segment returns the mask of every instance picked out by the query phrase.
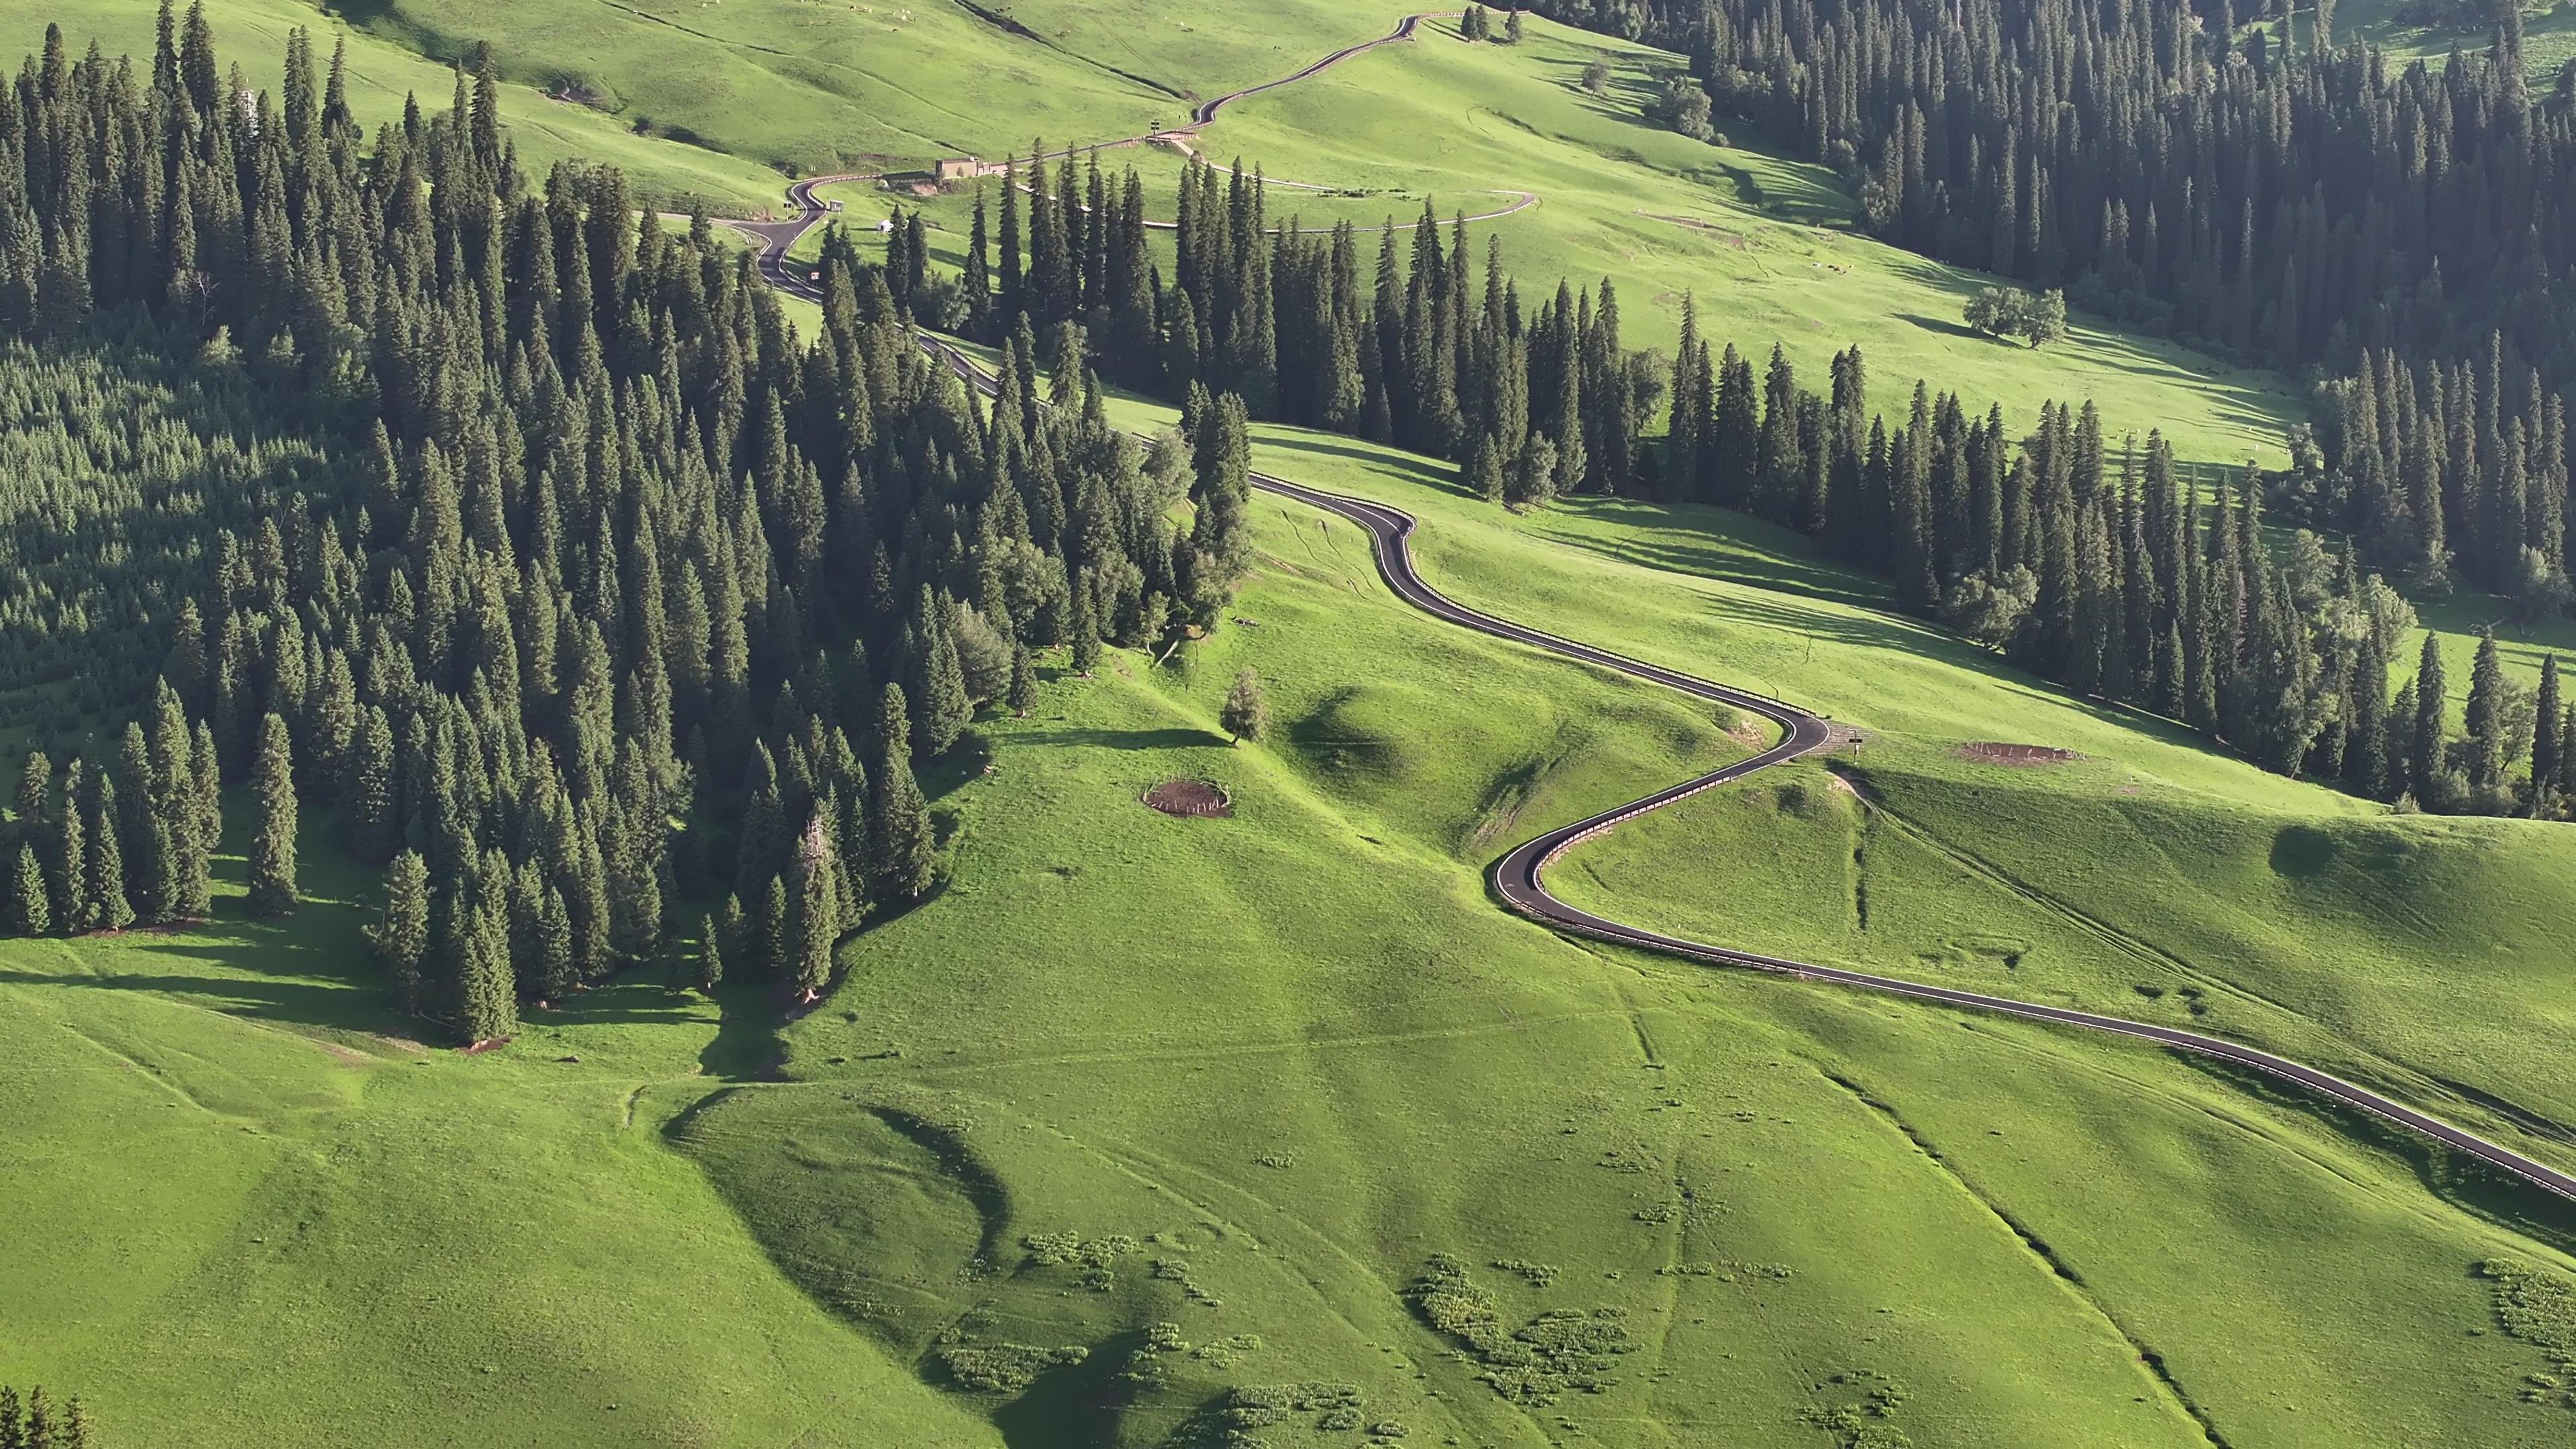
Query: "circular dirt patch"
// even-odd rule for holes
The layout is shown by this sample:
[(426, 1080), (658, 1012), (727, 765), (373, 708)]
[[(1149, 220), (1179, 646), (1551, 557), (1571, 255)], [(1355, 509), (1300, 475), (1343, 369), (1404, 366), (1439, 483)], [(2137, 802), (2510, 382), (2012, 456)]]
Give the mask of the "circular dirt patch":
[(1960, 756), (1973, 762), (2011, 767), (2028, 767), (2070, 763), (2082, 760), (2083, 756), (2076, 752), (2060, 748), (2026, 744), (1983, 742), (1968, 742), (1959, 747)]
[(1232, 812), (1229, 798), (1223, 789), (1211, 782), (1189, 779), (1176, 779), (1157, 784), (1142, 795), (1142, 802), (1160, 812), (1177, 817), (1230, 817)]

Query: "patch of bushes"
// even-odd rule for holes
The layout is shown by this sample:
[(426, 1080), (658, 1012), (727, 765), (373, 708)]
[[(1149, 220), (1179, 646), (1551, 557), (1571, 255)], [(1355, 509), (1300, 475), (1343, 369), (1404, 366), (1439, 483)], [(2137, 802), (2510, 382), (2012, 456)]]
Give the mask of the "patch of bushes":
[(2517, 1260), (2493, 1259), (2478, 1263), (2475, 1271), (2490, 1282), (2495, 1319), (2507, 1333), (2538, 1348), (2550, 1361), (2555, 1372), (2528, 1375), (2522, 1395), (2526, 1402), (2552, 1404), (2576, 1411), (2576, 1282)]
[(1490, 1294), (1473, 1282), (1464, 1263), (1451, 1255), (1435, 1255), (1406, 1292), (1416, 1311), (1435, 1330), (1464, 1344), (1467, 1355), (1483, 1367), (1477, 1377), (1507, 1400), (1525, 1406), (1553, 1405), (1569, 1388), (1598, 1394), (1613, 1386), (1617, 1358), (1636, 1349), (1622, 1309), (1603, 1305), (1590, 1310), (1560, 1309), (1543, 1313), (1517, 1330), (1506, 1330)]
[(1049, 1348), (1013, 1343), (960, 1343), (942, 1344), (933, 1352), (943, 1371), (961, 1388), (980, 1393), (1015, 1394), (1029, 1387), (1040, 1374), (1051, 1368), (1080, 1364), (1088, 1357), (1088, 1349), (1078, 1345)]
[(1119, 1258), (1138, 1252), (1140, 1244), (1132, 1237), (1119, 1235), (1093, 1240), (1068, 1232), (1028, 1235), (1021, 1240), (1031, 1266), (1076, 1266), (1081, 1268), (1080, 1284), (1097, 1292), (1109, 1292), (1115, 1287), (1114, 1267)]

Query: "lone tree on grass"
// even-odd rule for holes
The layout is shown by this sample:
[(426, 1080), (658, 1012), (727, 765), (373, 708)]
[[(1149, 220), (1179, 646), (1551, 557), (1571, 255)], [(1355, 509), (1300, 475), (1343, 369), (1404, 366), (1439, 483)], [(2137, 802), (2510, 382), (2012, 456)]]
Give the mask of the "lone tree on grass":
[(1268, 730), (1268, 713), (1262, 685), (1254, 670), (1248, 667), (1240, 671), (1221, 709), (1220, 723), (1234, 738), (1234, 744), (1246, 739), (1258, 741)]
[(272, 712), (263, 717), (252, 783), (257, 822), (248, 862), (248, 908), (255, 915), (277, 916), (289, 913), (297, 902), (295, 849), (297, 809), (287, 728), (281, 717)]
[(1503, 34), (1503, 44), (1517, 44), (1523, 39), (1524, 31), (1523, 12), (1515, 7), (1508, 13)]

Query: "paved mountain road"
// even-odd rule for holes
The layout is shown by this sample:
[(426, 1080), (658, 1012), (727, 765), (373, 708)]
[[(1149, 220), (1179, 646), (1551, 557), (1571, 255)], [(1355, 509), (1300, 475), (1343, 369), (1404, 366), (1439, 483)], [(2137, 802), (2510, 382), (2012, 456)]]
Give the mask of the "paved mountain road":
[[(1660, 808), (1818, 750), (1831, 741), (1826, 720), (1792, 704), (1557, 636), (1461, 605), (1430, 587), (1415, 570), (1409, 548), (1416, 520), (1392, 506), (1330, 493), (1256, 471), (1250, 479), (1257, 488), (1348, 519), (1369, 533), (1380, 574), (1398, 598), (1445, 621), (1760, 715), (1782, 728), (1781, 742), (1752, 757), (1538, 836), (1509, 851), (1492, 869), (1493, 888), (1510, 908), (1563, 931), (1703, 961), (1892, 994), (1945, 1005), (2125, 1036), (2251, 1068), (2381, 1118), (2575, 1203), (2576, 1177), (2351, 1082), (2279, 1055), (2220, 1038), (2176, 1028), (1764, 955), (1683, 939), (1616, 922), (1569, 905), (1546, 890), (1543, 873), (1573, 846)], [(924, 335), (923, 348), (987, 396), (996, 388), (969, 356), (942, 339)]]
[[(2363, 1087), (2282, 1056), (2201, 1033), (1897, 978), (1771, 957), (1652, 932), (1579, 910), (1547, 892), (1543, 874), (1570, 848), (1647, 813), (1823, 748), (1831, 736), (1824, 719), (1795, 705), (1539, 631), (1459, 604), (1428, 586), (1412, 565), (1409, 542), (1416, 520), (1397, 509), (1254, 472), (1253, 485), (1347, 519), (1368, 531), (1383, 580), (1406, 603), (1453, 624), (1609, 669), (1769, 719), (1784, 731), (1780, 743), (1745, 760), (1538, 836), (1509, 851), (1492, 869), (1493, 888), (1510, 908), (1563, 931), (1722, 965), (1764, 971), (1963, 1008), (2129, 1037), (2258, 1070), (2345, 1106), (2357, 1108), (2574, 1203), (2576, 1177)], [(863, 175), (801, 179), (787, 193), (800, 214), (789, 221), (733, 224), (764, 242), (758, 265), (768, 281), (788, 293), (819, 302), (822, 290), (802, 268), (790, 268), (785, 253), (827, 210), (812, 194), (816, 186)], [(1386, 36), (1336, 52), (1288, 77), (1202, 102), (1183, 134), (1205, 127), (1232, 100), (1302, 80), (1376, 46), (1408, 40), (1432, 12), (1409, 16)], [(917, 333), (922, 349), (988, 397), (996, 384), (968, 355), (944, 338)]]

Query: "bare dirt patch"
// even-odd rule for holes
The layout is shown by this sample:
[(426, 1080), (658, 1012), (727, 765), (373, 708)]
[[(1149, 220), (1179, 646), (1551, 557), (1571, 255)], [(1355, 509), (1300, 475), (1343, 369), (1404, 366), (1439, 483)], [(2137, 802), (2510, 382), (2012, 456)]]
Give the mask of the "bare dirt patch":
[(2038, 745), (1989, 742), (1969, 742), (1961, 745), (1958, 752), (1962, 758), (1979, 763), (2021, 768), (2080, 762), (2084, 757), (2073, 750)]
[(1191, 779), (1177, 779), (1160, 783), (1145, 792), (1141, 798), (1143, 803), (1160, 812), (1180, 818), (1230, 817), (1233, 812), (1226, 791), (1211, 782)]

